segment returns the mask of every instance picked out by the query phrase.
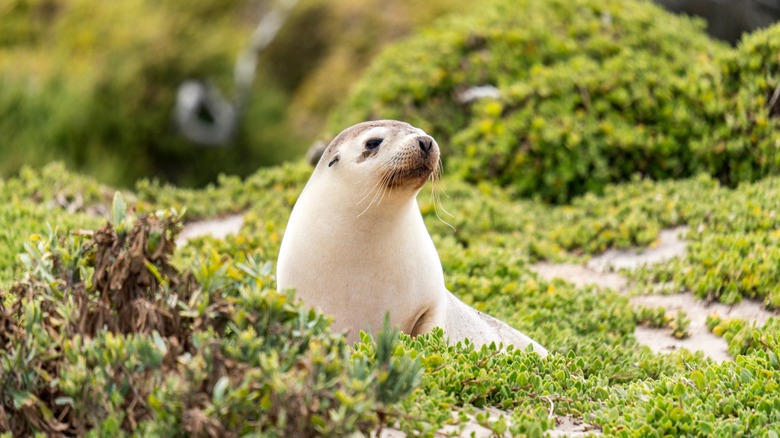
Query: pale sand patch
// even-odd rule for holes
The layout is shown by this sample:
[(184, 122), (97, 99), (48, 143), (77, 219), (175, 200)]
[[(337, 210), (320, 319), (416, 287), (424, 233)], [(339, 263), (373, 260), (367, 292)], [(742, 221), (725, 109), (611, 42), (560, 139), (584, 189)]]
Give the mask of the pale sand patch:
[(176, 240), (176, 244), (180, 246), (184, 245), (189, 240), (194, 238), (208, 235), (218, 239), (223, 239), (228, 235), (237, 233), (243, 225), (243, 214), (235, 214), (221, 218), (205, 220), (185, 224), (183, 231), (179, 235)]
[[(580, 419), (569, 416), (561, 416), (555, 415), (556, 428), (545, 432), (545, 436), (553, 438), (566, 437), (580, 437), (588, 435), (602, 435), (599, 427), (585, 423)], [(473, 415), (469, 415), (469, 421), (455, 425), (446, 425), (435, 433), (433, 437), (458, 437), (489, 438), (498, 436), (493, 431), (479, 424)], [(507, 420), (511, 416), (510, 412), (488, 406), (483, 412), (488, 411), (490, 421), (498, 420), (503, 415)], [(379, 434), (378, 438), (406, 438), (405, 434), (398, 429), (385, 427)], [(501, 437), (509, 437), (512, 435), (508, 432)], [(453, 412), (453, 418), (457, 418), (457, 413)]]
[[(690, 321), (688, 329), (690, 336), (681, 340), (673, 337), (671, 329), (657, 329), (638, 326), (635, 330), (635, 336), (640, 343), (659, 353), (668, 353), (679, 348), (685, 348), (691, 351), (699, 351), (716, 361), (730, 360), (725, 339), (712, 334), (706, 327), (707, 316), (716, 313), (723, 318), (737, 318), (762, 325), (770, 317), (779, 315), (766, 310), (758, 303), (745, 300), (738, 304), (730, 306), (719, 303), (708, 303), (687, 293), (670, 295), (649, 295), (632, 297), (630, 301), (634, 306), (662, 307), (672, 315), (678, 310), (683, 310)], [(687, 226), (660, 231), (657, 244), (646, 249), (609, 250), (602, 254), (591, 259), (586, 265), (540, 263), (533, 265), (532, 269), (541, 277), (547, 280), (559, 278), (579, 286), (594, 285), (601, 288), (608, 288), (624, 294), (628, 286), (628, 280), (622, 275), (613, 271), (621, 269), (634, 269), (643, 265), (654, 264), (685, 255), (686, 242), (680, 238), (687, 230)]]
[(656, 329), (638, 326), (635, 331), (636, 340), (657, 352), (670, 352), (680, 348), (685, 348), (691, 351), (701, 351), (707, 356), (719, 362), (732, 359), (727, 352), (727, 343), (723, 338), (716, 336), (709, 331), (706, 325), (706, 319), (709, 314), (716, 314), (725, 319), (736, 318), (761, 324), (765, 323), (770, 316), (777, 316), (762, 308), (760, 304), (750, 301), (743, 301), (737, 304), (730, 306), (720, 303), (707, 303), (689, 294), (635, 296), (631, 298), (631, 303), (637, 306), (642, 305), (648, 307), (662, 307), (666, 309), (667, 313), (674, 314), (679, 310), (684, 311), (691, 322), (687, 330), (691, 335), (685, 339), (677, 339), (671, 335), (672, 329)]
[(531, 268), (541, 277), (546, 280), (551, 281), (555, 279), (563, 279), (579, 287), (593, 285), (602, 288), (608, 288), (619, 292), (623, 292), (627, 289), (628, 281), (624, 276), (617, 273), (612, 273), (608, 272), (602, 273), (592, 270), (584, 266), (568, 263), (557, 264), (553, 263), (542, 262), (533, 265)]
[(611, 249), (591, 259), (586, 266), (590, 269), (597, 272), (608, 272), (623, 269), (635, 269), (643, 265), (650, 265), (659, 263), (676, 257), (685, 255), (687, 243), (680, 238), (688, 231), (686, 225), (660, 231), (658, 236), (657, 243), (646, 249)]

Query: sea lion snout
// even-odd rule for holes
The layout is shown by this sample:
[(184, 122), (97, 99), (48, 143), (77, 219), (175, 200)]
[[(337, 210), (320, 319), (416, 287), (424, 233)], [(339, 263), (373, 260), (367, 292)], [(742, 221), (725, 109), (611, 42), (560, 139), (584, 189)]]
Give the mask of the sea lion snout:
[(417, 139), (418, 144), (423, 153), (427, 156), (430, 152), (433, 145), (433, 138), (427, 135), (423, 135), (425, 136), (419, 136)]

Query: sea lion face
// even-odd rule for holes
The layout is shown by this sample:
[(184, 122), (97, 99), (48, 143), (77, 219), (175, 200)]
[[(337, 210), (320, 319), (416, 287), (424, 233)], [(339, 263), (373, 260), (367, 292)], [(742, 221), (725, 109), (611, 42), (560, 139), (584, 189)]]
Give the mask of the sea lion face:
[(424, 185), (427, 179), (438, 171), (440, 152), (437, 142), (422, 130), (407, 123), (391, 120), (380, 120), (357, 124), (341, 132), (328, 146), (318, 165), (318, 170), (336, 173), (341, 177), (353, 182), (374, 185), (379, 188), (395, 191), (417, 191)]

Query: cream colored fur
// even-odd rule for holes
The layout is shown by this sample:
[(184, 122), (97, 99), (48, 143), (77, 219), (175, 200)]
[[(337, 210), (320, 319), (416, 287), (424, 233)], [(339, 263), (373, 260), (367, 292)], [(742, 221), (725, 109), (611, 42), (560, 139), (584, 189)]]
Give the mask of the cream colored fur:
[[(530, 343), (540, 355), (546, 355), (546, 349), (511, 327), (465, 305), (446, 289), (440, 259), (424, 223), (415, 198), (429, 173), (407, 185), (390, 188), (383, 184), (382, 176), (392, 167), (416, 166), (425, 159), (438, 164), (439, 151), (435, 141), (427, 159), (421, 152), (418, 139), (429, 137), (421, 130), (405, 123), (394, 121), (377, 121), (359, 124), (345, 130), (328, 146), (294, 207), (283, 238), (277, 268), (278, 289), (293, 288), (305, 303), (333, 316), (335, 330), (347, 329), (349, 341), (356, 341), (359, 329), (374, 333), (381, 328), (388, 311), (391, 324), (410, 334), (424, 333), (436, 325), (442, 327), (452, 343), (469, 338), (477, 345), (493, 342), (524, 348)], [(370, 157), (365, 144), (370, 139), (384, 139)]]

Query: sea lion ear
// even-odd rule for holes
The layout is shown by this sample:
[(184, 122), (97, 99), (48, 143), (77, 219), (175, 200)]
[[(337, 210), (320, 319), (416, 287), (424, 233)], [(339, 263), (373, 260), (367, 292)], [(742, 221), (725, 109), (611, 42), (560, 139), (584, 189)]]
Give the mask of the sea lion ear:
[(328, 167), (332, 167), (333, 165), (339, 161), (339, 156), (337, 155), (335, 155), (330, 162), (329, 161)]
[(312, 166), (316, 166), (325, 152), (329, 144), (323, 141), (317, 141), (313, 144), (312, 144), (307, 152), (306, 157), (307, 162)]

